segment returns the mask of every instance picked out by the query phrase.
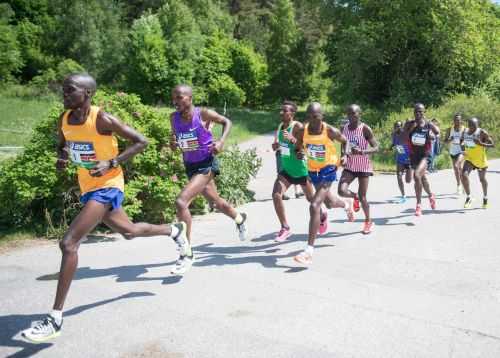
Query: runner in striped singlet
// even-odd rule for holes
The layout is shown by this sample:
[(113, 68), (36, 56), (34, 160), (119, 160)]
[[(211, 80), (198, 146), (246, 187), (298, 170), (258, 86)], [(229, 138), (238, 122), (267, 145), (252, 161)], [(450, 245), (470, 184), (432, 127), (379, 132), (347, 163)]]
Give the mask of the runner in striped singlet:
[(457, 186), (456, 194), (458, 195), (462, 194), (461, 178), (461, 174), (463, 166), (464, 158), (463, 153), (463, 149), (461, 143), (462, 138), (464, 130), (464, 126), (462, 124), (462, 118), (461, 114), (457, 113), (454, 117), (453, 122), (453, 126), (448, 129), (445, 138), (445, 142), (449, 144), (449, 153), (452, 160), (453, 168), (456, 180)]
[(476, 118), (472, 118), (468, 120), (468, 128), (463, 132), (462, 143), (465, 148), (465, 160), (462, 173), (462, 181), (465, 192), (467, 196), (464, 206), (466, 208), (470, 207), (472, 201), (471, 196), (469, 176), (470, 172), (477, 169), (483, 192), (483, 208), (488, 208), (488, 201), (487, 194), (488, 184), (486, 178), (486, 172), (488, 167), (488, 163), (486, 155), (486, 148), (494, 147), (493, 141), (490, 135), (483, 129), (479, 127), (479, 120)]
[[(365, 234), (369, 234), (373, 229), (374, 224), (371, 219), (369, 204), (366, 197), (369, 181), (369, 177), (373, 175), (373, 167), (369, 155), (378, 151), (378, 144), (374, 137), (371, 128), (360, 120), (361, 113), (361, 109), (357, 104), (353, 104), (348, 107), (347, 112), (349, 123), (344, 126), (342, 133), (347, 139), (347, 145), (342, 145), (342, 163), (344, 167), (338, 189), (339, 195), (343, 197), (354, 198), (354, 210), (359, 212), (359, 205), (360, 201), (365, 215), (365, 222), (362, 231)], [(358, 180), (358, 193), (356, 194), (349, 190), (349, 185), (357, 178)]]
[(425, 190), (429, 197), (430, 206), (433, 211), (436, 207), (435, 195), (431, 191), (430, 185), (426, 175), (426, 171), (428, 166), (428, 160), (431, 154), (431, 140), (433, 136), (439, 135), (439, 129), (432, 123), (425, 119), (425, 106), (418, 102), (414, 107), (415, 120), (408, 120), (404, 125), (402, 137), (408, 141), (410, 152), (410, 164), (414, 172), (414, 184), (417, 203), (415, 213), (416, 216), (421, 216), (422, 212), (421, 205), (422, 189)]

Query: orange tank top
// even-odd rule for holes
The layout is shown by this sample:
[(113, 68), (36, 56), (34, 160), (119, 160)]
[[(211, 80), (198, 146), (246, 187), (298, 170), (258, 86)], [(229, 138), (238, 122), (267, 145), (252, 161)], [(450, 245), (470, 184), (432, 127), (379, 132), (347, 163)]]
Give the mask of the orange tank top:
[(307, 156), (308, 171), (318, 171), (329, 165), (338, 165), (338, 157), (336, 153), (336, 149), (332, 140), (328, 137), (326, 124), (322, 122), (322, 132), (318, 135), (313, 135), (309, 133), (309, 124), (306, 124), (304, 130), (303, 143)]
[(117, 138), (112, 135), (102, 135), (98, 133), (96, 125), (97, 116), (99, 112), (100, 108), (93, 105), (85, 122), (80, 125), (72, 125), (68, 123), (69, 115), (72, 111), (66, 111), (63, 116), (61, 129), (68, 147), (70, 160), (78, 167), (78, 181), (82, 195), (89, 192), (104, 188), (117, 188), (124, 192), (124, 177), (121, 167), (114, 168), (110, 170), (104, 175), (100, 177), (94, 177), (90, 175), (89, 171), (93, 166), (95, 161), (110, 160), (114, 158), (119, 154)]

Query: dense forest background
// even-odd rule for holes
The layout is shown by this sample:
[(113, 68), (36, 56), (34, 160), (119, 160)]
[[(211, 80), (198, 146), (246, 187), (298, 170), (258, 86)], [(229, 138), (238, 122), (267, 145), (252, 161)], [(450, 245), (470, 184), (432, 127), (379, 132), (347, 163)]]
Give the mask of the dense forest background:
[(96, 77), (101, 87), (138, 94), (146, 104), (169, 103), (170, 89), (177, 83), (188, 83), (195, 86), (197, 102), (215, 106), (225, 105), (257, 108), (274, 104), (286, 98), (303, 103), (310, 100), (339, 104), (356, 102), (374, 107), (403, 106), (418, 100), (435, 105), (451, 94), (462, 93), (468, 95), (480, 89), (495, 98), (500, 97), (500, 7), (487, 0), (172, 0), (72, 0), (11, 0), (0, 4), (0, 83), (30, 85), (42, 90), (49, 88), (56, 90), (63, 75), (69, 72), (85, 70)]

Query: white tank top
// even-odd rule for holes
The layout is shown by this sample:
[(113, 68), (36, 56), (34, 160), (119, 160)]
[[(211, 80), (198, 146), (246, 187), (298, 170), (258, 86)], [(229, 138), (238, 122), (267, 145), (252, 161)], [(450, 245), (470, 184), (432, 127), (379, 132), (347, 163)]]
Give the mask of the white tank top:
[(453, 127), (450, 129), (450, 133), (449, 138), (452, 140), (449, 144), (449, 151), (450, 155), (457, 155), (463, 153), (463, 152), (462, 148), (460, 144), (463, 132), (464, 132), (463, 126), (460, 130), (456, 131)]

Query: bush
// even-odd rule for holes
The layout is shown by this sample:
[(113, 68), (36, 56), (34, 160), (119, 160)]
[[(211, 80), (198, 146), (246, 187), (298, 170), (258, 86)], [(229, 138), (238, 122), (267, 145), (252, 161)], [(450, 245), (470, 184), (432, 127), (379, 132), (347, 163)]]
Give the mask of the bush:
[(210, 80), (208, 88), (208, 102), (210, 106), (220, 106), (237, 107), (241, 105), (245, 100), (245, 94), (243, 90), (234, 82), (232, 78), (227, 75), (223, 74), (211, 80)]
[(52, 93), (61, 94), (62, 82), (68, 75), (76, 73), (80, 73), (85, 72), (85, 69), (79, 64), (75, 61), (71, 59), (65, 59), (58, 64), (55, 69), (50, 68), (42, 73), (42, 74), (34, 77), (30, 83), (30, 85), (37, 89), (40, 94), (46, 94), (50, 92)]
[[(57, 121), (62, 109), (59, 104), (51, 109), (49, 116), (35, 128), (31, 141), (17, 158), (5, 161), (0, 164), (0, 200), (3, 204), (0, 209), (0, 226), (17, 228), (29, 226), (34, 228), (39, 232), (55, 232), (59, 235), (82, 207), (78, 202), (78, 188), (75, 168), (71, 166), (60, 174), (55, 171)], [(187, 180), (179, 151), (173, 152), (169, 149), (167, 141), (170, 135), (170, 124), (168, 118), (155, 109), (142, 104), (137, 96), (122, 93), (110, 94), (98, 91), (94, 99), (94, 103), (144, 134), (149, 140), (149, 145), (145, 151), (123, 165), (126, 182), (124, 209), (133, 220), (143, 220), (157, 223), (171, 221), (175, 215), (174, 200)], [(251, 194), (246, 188), (250, 177), (255, 175), (260, 163), (255, 154), (251, 152), (241, 152), (233, 148), (222, 154), (220, 158), (223, 171), (217, 179), (222, 196), (233, 203), (239, 204), (251, 199)], [(192, 202), (191, 210), (197, 213), (205, 211), (206, 203), (201, 197)], [(126, 142), (119, 139), (120, 151), (126, 146)]]

